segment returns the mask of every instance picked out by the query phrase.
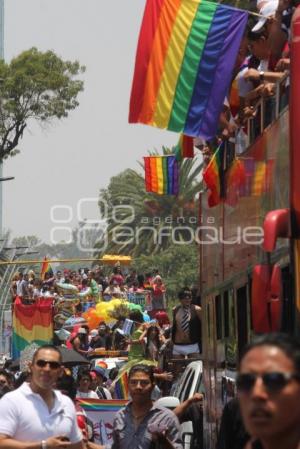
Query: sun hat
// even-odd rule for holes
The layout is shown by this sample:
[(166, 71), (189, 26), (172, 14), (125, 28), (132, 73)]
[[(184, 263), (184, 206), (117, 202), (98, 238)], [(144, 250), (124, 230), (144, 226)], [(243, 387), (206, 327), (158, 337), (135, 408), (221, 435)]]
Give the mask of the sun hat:
[(106, 371), (104, 368), (97, 366), (95, 367), (90, 371), (97, 373), (95, 374), (100, 375), (102, 376), (104, 381), (106, 381), (107, 380)]
[(252, 29), (251, 31), (253, 32), (257, 32), (261, 30), (265, 24), (268, 18), (274, 16), (276, 12), (278, 5), (278, 0), (270, 0), (261, 8), (260, 13), (263, 17), (260, 17), (260, 18), (256, 24)]

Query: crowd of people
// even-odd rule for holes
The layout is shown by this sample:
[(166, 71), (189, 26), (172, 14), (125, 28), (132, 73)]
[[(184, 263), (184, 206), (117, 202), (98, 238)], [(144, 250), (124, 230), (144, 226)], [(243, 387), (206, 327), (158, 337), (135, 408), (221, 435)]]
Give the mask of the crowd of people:
[[(240, 46), (234, 69), (231, 86), (224, 103), (220, 118), (218, 135), (212, 141), (205, 141), (199, 137), (195, 139), (196, 146), (202, 151), (205, 165), (207, 165), (219, 144), (222, 140), (226, 140), (235, 153), (239, 154), (246, 150), (248, 139), (252, 135), (252, 140), (262, 132), (261, 125), (263, 121), (263, 128), (267, 127), (275, 118), (276, 88), (279, 92), (280, 110), (288, 104), (289, 92), (290, 48), (291, 26), (291, 19), (294, 11), (299, 2), (298, 0), (257, 0), (257, 14), (259, 14), (259, 21), (251, 17)], [(262, 97), (264, 101), (264, 108), (257, 107)], [(253, 119), (250, 124), (249, 119)]]

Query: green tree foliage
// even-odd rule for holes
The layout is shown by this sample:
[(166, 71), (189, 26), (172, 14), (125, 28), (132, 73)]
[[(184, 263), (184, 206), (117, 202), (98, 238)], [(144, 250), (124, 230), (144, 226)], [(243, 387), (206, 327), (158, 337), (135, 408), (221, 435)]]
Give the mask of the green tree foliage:
[(68, 116), (68, 112), (76, 108), (79, 104), (77, 98), (79, 92), (83, 90), (83, 81), (76, 79), (77, 75), (84, 72), (85, 68), (77, 62), (64, 61), (52, 51), (40, 52), (35, 47), (23, 52), (9, 63), (0, 60), (0, 161), (16, 154), (19, 141), (29, 120), (33, 119), (39, 122), (49, 122), (56, 118), (61, 119)]
[(138, 272), (144, 273), (149, 272), (157, 268), (162, 275), (167, 289), (167, 295), (169, 299), (175, 299), (180, 288), (187, 285), (191, 287), (198, 285), (199, 271), (197, 267), (199, 266), (198, 247), (194, 242), (194, 244), (176, 245), (172, 245), (165, 251), (158, 255), (142, 256), (138, 257), (134, 262)]
[[(196, 196), (201, 187), (200, 179), (201, 165), (197, 164), (196, 159), (185, 159), (180, 165), (180, 185), (178, 197), (167, 195), (158, 195), (145, 192), (144, 178), (137, 172), (131, 169), (126, 170), (110, 180), (109, 187), (100, 191), (99, 204), (101, 213), (107, 220), (107, 243), (102, 252), (129, 255), (136, 257), (144, 255), (158, 254), (168, 249), (174, 240), (181, 242), (190, 241), (191, 234), (189, 228), (194, 229), (197, 225), (197, 215)], [(176, 227), (176, 234), (172, 236), (172, 231)]]

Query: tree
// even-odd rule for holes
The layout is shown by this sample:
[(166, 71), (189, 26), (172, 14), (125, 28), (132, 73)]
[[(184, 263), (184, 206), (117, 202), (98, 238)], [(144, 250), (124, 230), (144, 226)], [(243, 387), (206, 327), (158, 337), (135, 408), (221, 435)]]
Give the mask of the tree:
[(83, 90), (83, 81), (74, 78), (79, 74), (84, 72), (85, 68), (77, 62), (64, 61), (51, 51), (41, 52), (35, 48), (23, 52), (8, 64), (1, 60), (0, 65), (0, 161), (14, 155), (18, 152), (17, 147), (29, 120), (33, 119), (37, 121), (46, 123), (56, 118), (60, 119), (68, 116), (68, 112), (76, 108), (79, 104), (77, 98), (79, 92)]
[[(103, 248), (103, 242), (97, 247), (108, 253), (125, 254), (135, 257), (142, 255), (158, 254), (167, 249), (174, 240), (182, 243), (191, 240), (192, 231), (197, 227), (198, 220), (197, 215), (196, 197), (201, 188), (200, 175), (202, 166), (194, 159), (185, 159), (180, 165), (180, 183), (178, 196), (164, 195), (158, 195), (145, 192), (144, 177), (137, 172), (131, 169), (126, 170), (115, 177), (111, 178), (108, 188), (100, 191), (99, 205), (102, 216), (107, 219), (106, 244)], [(164, 149), (165, 154), (170, 153), (169, 149)]]

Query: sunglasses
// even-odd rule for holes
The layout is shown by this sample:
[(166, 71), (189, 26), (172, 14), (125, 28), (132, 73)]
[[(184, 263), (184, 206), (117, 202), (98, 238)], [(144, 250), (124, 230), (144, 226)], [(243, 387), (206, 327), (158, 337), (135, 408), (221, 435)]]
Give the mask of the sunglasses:
[(50, 368), (50, 369), (55, 370), (61, 367), (61, 364), (59, 362), (53, 361), (48, 361), (40, 359), (39, 359), (35, 362), (37, 366), (41, 368), (45, 368), (48, 364)]
[(260, 375), (254, 373), (249, 373), (239, 374), (236, 379), (237, 390), (241, 392), (250, 392), (253, 388), (256, 382), (258, 377), (262, 379), (264, 386), (267, 390), (271, 392), (275, 392), (279, 391), (285, 387), (292, 379), (300, 380), (300, 375), (295, 373), (275, 372), (271, 372)]

